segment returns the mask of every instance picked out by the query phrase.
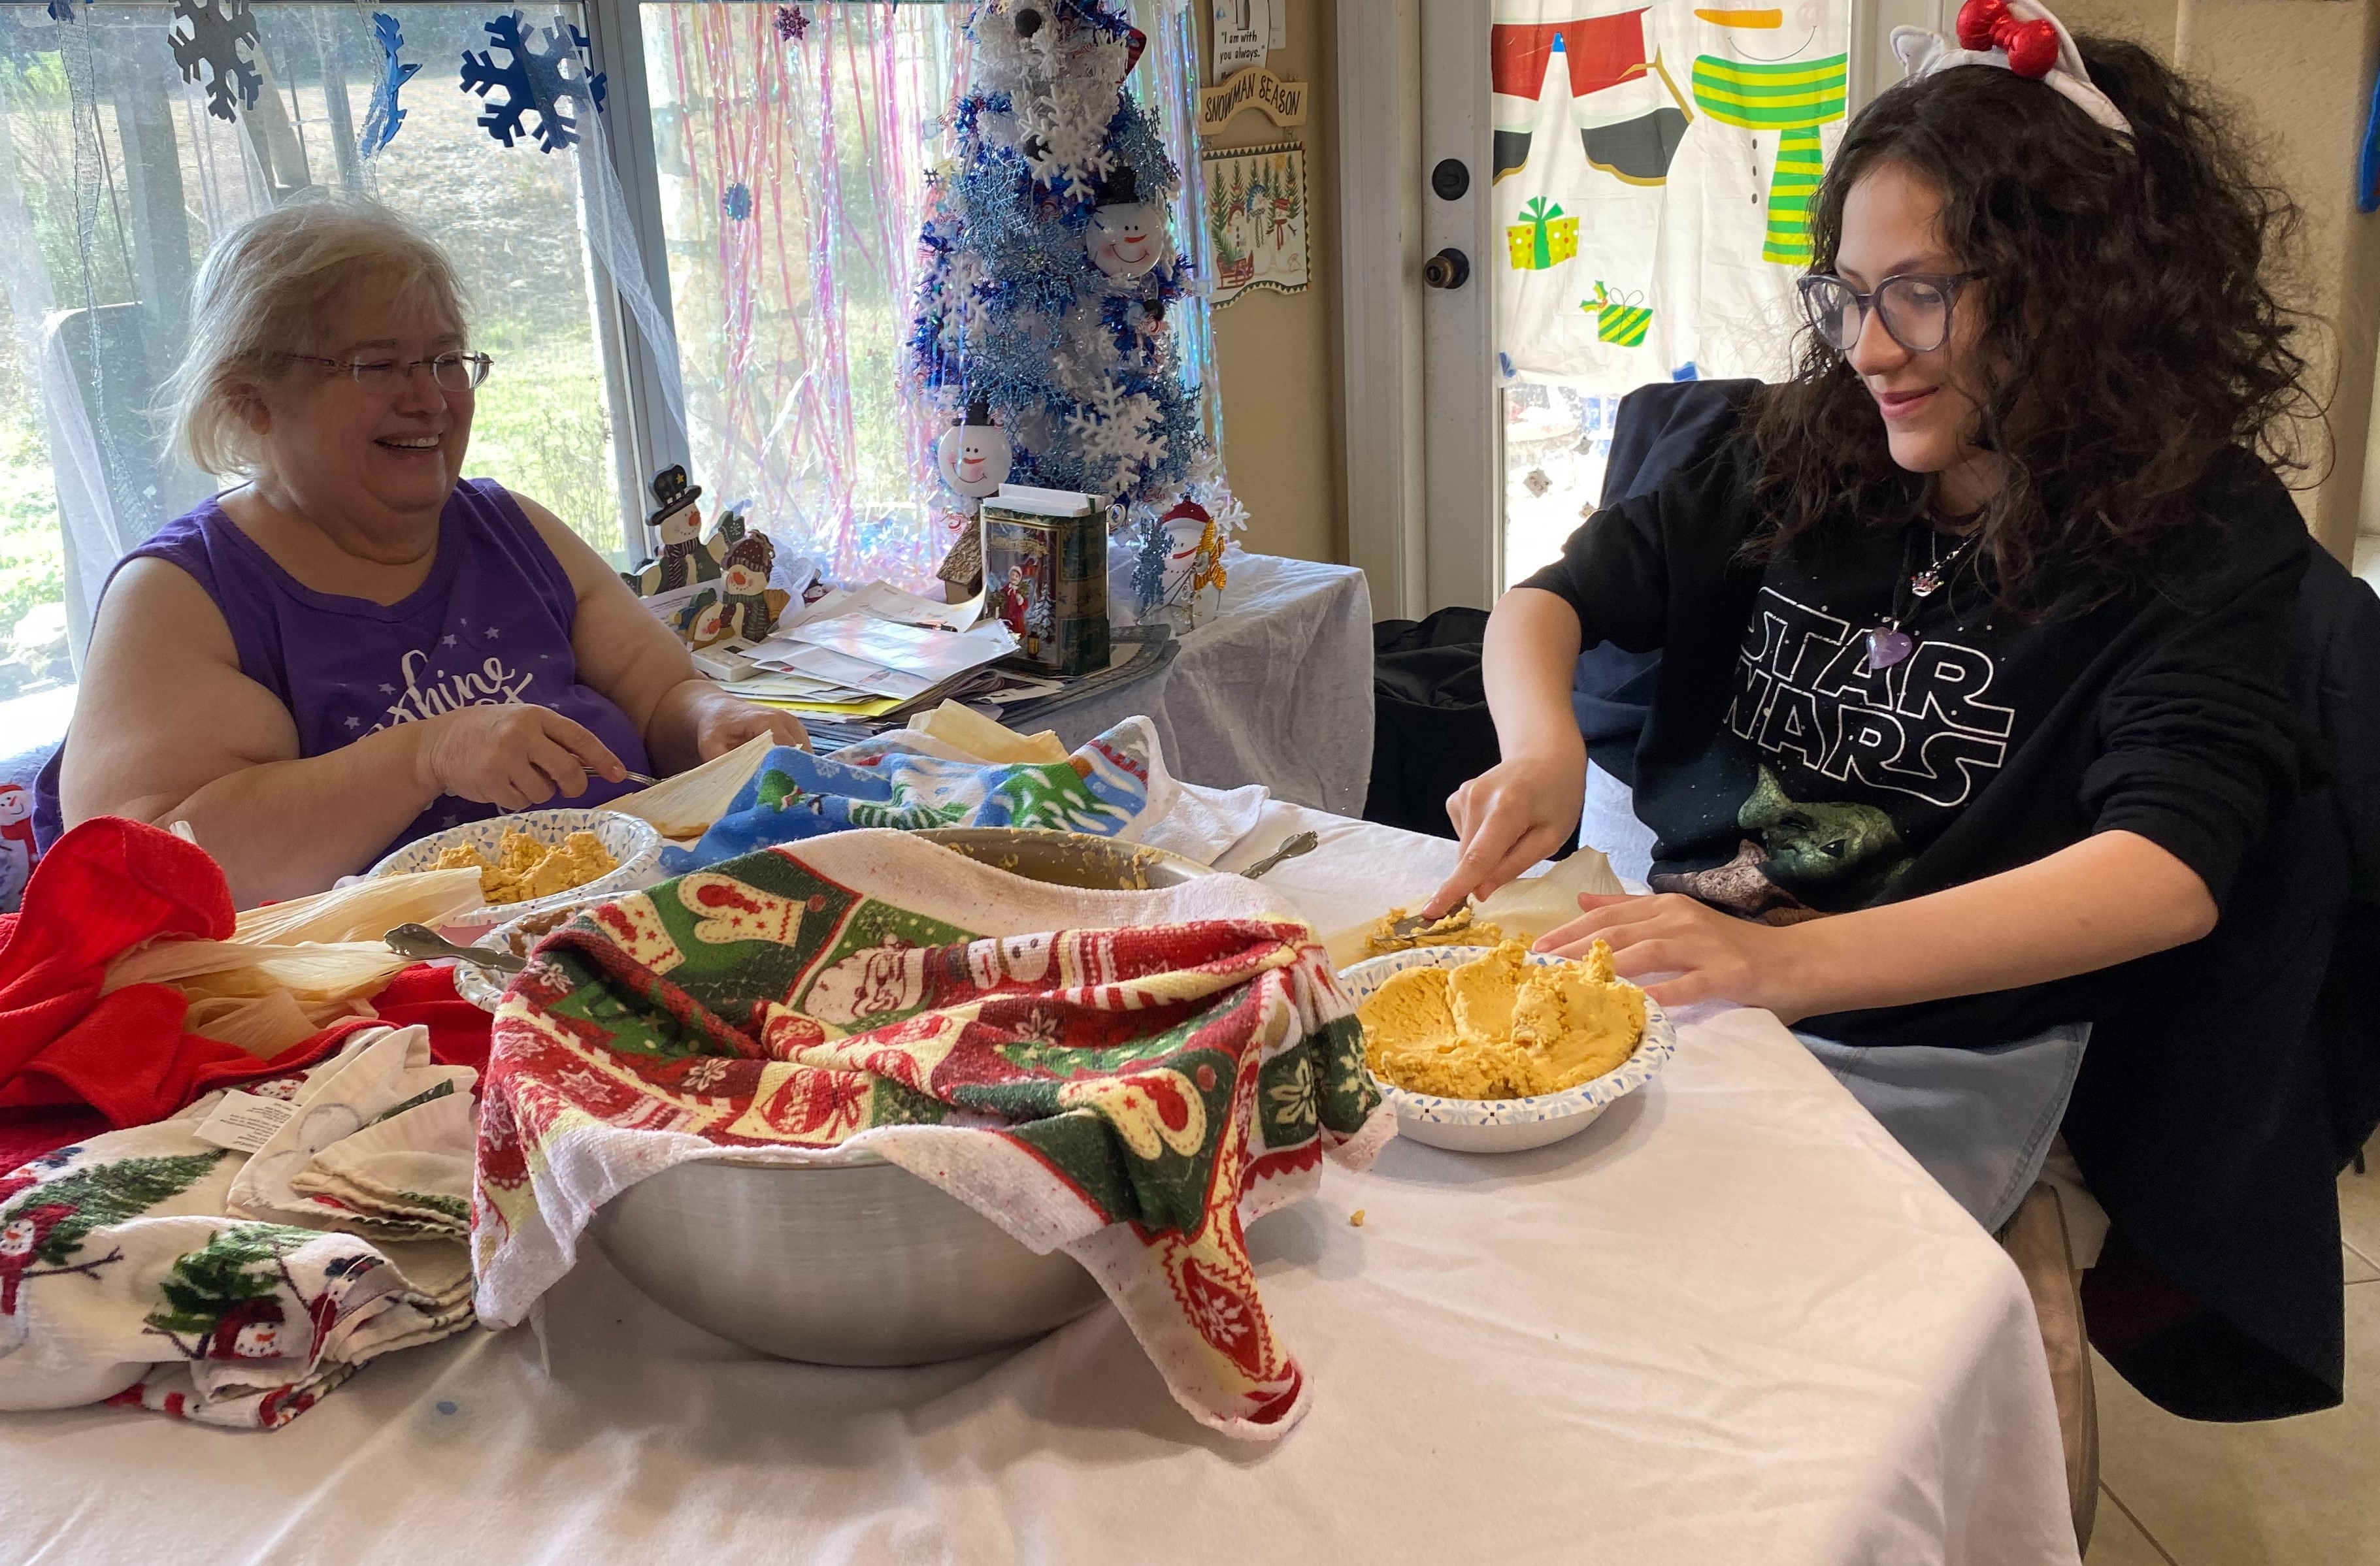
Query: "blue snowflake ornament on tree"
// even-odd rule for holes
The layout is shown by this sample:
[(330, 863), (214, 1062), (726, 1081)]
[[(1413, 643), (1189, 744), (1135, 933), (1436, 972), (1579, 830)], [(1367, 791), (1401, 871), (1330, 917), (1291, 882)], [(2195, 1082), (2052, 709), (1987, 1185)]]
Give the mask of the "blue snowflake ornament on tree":
[(742, 222), (749, 218), (753, 210), (753, 198), (749, 186), (740, 181), (730, 185), (722, 194), (722, 205), (724, 214), (732, 221)]
[(372, 99), (358, 145), (359, 154), (368, 159), (392, 141), (407, 115), (397, 101), (400, 89), (420, 69), (420, 64), (402, 62), (398, 56), (404, 42), (396, 17), (375, 11), (371, 16), (373, 33), (383, 52), (383, 70), (375, 85)]
[(539, 116), (535, 132), (540, 152), (548, 152), (574, 145), (581, 140), (579, 114), (604, 107), (606, 75), (591, 71), (588, 62), (589, 38), (558, 15), (554, 25), (541, 30), (524, 29), (522, 13), (516, 11), (483, 24), (494, 45), (511, 56), (501, 67), (492, 62), (493, 51), (463, 53), (460, 88), (487, 99), (492, 88), (504, 89), (502, 100), (491, 100), (477, 123), (509, 149), (526, 129), (523, 115), (533, 109)]
[(260, 41), (247, 0), (176, 0), (168, 42), (185, 81), (197, 82), (201, 64), (211, 67), (206, 91), (208, 113), (228, 121), (236, 121), (235, 99), (245, 108), (254, 108), (261, 88), (261, 76), (252, 60)]

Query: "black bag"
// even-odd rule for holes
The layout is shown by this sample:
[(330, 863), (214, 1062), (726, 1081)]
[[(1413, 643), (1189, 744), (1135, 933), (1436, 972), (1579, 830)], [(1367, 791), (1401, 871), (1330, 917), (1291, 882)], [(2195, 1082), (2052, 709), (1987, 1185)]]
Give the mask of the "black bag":
[(1376, 726), (1366, 819), (1448, 839), (1455, 836), (1444, 802), (1463, 783), (1495, 765), (1500, 754), (1485, 697), (1481, 660), (1487, 611), (1448, 607), (1421, 621), (1391, 620), (1376, 623), (1374, 682)]
[[(1445, 807), (1446, 801), (1463, 783), (1497, 765), (1501, 754), (1484, 693), (1482, 646), (1488, 613), (1471, 608), (1447, 608), (1421, 621), (1391, 620), (1375, 624), (1375, 743), (1365, 819), (1418, 832), (1448, 838), (1457, 837)], [(1576, 832), (1554, 857), (1566, 856), (1575, 846)]]

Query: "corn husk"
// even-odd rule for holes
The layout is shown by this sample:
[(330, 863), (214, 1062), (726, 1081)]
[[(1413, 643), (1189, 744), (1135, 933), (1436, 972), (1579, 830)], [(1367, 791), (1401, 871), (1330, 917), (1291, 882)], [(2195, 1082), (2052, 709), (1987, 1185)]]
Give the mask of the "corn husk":
[(369, 878), (351, 885), (250, 910), (238, 915), (234, 943), (285, 945), (311, 942), (379, 942), (388, 930), (405, 923), (419, 923), (434, 929), (481, 904), (480, 875), (475, 869), (460, 868)]
[(768, 752), (778, 742), (765, 733), (708, 762), (634, 794), (616, 798), (605, 807), (644, 819), (668, 839), (698, 838), (725, 814), (735, 795), (759, 771)]
[[(395, 973), (412, 963), (379, 941), (274, 944), (196, 941), (168, 941), (148, 944), (118, 958), (108, 969), (103, 982), (103, 994), (137, 983), (171, 983), (193, 997), (260, 998), (282, 989), (309, 1014), (378, 992)], [(349, 1014), (342, 1010), (329, 1013), (333, 1017)]]
[(1065, 761), (1070, 754), (1052, 731), (1046, 730), (1030, 736), (1024, 735), (956, 702), (945, 699), (937, 709), (911, 717), (908, 727), (987, 762), (1004, 764), (1053, 764)]
[[(276, 989), (267, 995), (252, 997), (203, 997), (191, 1002), (183, 1026), (189, 1031), (240, 1049), (268, 1061), (310, 1038), (334, 1017), (318, 1019), (299, 1005), (287, 991)], [(350, 1011), (363, 1003), (350, 1003)]]

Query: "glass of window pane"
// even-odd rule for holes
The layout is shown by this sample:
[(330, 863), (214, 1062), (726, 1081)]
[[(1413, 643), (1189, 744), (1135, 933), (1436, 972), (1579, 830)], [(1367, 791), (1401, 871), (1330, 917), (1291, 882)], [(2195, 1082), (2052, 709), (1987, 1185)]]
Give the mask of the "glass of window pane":
[(1503, 412), (1505, 471), (1501, 589), (1514, 586), (1560, 556), (1567, 538), (1596, 508), (1600, 493), (1619, 399), (1616, 395), (1556, 384), (1517, 383), (1499, 393)]
[[(429, 5), (397, 6), (406, 58), (427, 63), (400, 98), (406, 115), (394, 140), (369, 160), (358, 149), (384, 57), (366, 8), (345, 4), (255, 6), (261, 92), (233, 121), (209, 114), (205, 80), (185, 83), (168, 44), (170, 12), (162, 6), (74, 6), (72, 21), (53, 20), (42, 6), (0, 6), (0, 270), (12, 329), (0, 345), (0, 751), (55, 737), (49, 710), (7, 704), (47, 699), (62, 729), (60, 645), (80, 646), (100, 586), (116, 556), (218, 486), (164, 455), (152, 407), (187, 340), (189, 284), (211, 242), (241, 222), (315, 186), (368, 193), (414, 218), (453, 255), (473, 305), (472, 345), (497, 357), (498, 371), (480, 392), (467, 469), (543, 503), (615, 559), (621, 556), (624, 467), (616, 451), (595, 282), (582, 222), (589, 166), (576, 148), (543, 153), (530, 136), (504, 148), (477, 123), (486, 102), (455, 88), (461, 51), (491, 49), (484, 6)], [(583, 6), (568, 4), (557, 16), (584, 27)]]

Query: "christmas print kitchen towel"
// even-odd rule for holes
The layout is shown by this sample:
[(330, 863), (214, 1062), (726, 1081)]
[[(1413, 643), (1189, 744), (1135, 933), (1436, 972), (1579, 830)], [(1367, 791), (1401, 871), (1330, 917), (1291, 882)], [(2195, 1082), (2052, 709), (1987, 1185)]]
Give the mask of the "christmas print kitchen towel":
[(868, 831), (810, 840), (742, 857), (590, 910), (548, 939), (498, 1010), (480, 1129), (474, 1235), (480, 1315), (494, 1325), (516, 1323), (569, 1267), (591, 1214), (628, 1185), (683, 1161), (729, 1156), (797, 1163), (835, 1162), (865, 1148), (964, 1200), (1036, 1252), (1064, 1249), (1099, 1279), (1193, 1416), (1236, 1438), (1275, 1439), (1303, 1415), (1311, 1394), (1266, 1314), (1242, 1236), (1247, 1222), (1317, 1188), (1323, 1157), (1361, 1169), (1393, 1132), (1393, 1120), (1363, 1074), (1361, 1031), (1312, 932), (1253, 883), (1222, 876), (1149, 892), (1091, 892), (1030, 883), (903, 833)]
[(1253, 827), (1264, 796), (1243, 790), (1217, 796), (1225, 809), (1200, 800), (1170, 777), (1150, 720), (1134, 716), (1088, 742), (1062, 762), (994, 764), (941, 753), (920, 734), (886, 734), (826, 758), (786, 747), (772, 749), (722, 817), (691, 850), (666, 850), (662, 865), (675, 874), (772, 845), (861, 828), (905, 830), (955, 826), (1014, 827), (1058, 830), (1140, 842), (1210, 861)]
[(298, 1073), (249, 1085), (241, 1099), (213, 1092), (164, 1122), (104, 1134), (49, 1154), (0, 1179), (0, 1409), (57, 1408), (103, 1401), (221, 1426), (279, 1427), (379, 1354), (450, 1335), (472, 1321), (466, 1233), (472, 1137), (471, 1070), (432, 1064), (425, 1028), (357, 1030), (334, 1057)]

